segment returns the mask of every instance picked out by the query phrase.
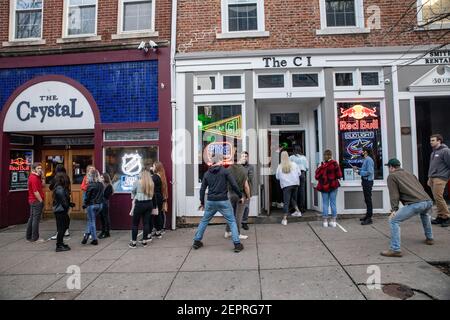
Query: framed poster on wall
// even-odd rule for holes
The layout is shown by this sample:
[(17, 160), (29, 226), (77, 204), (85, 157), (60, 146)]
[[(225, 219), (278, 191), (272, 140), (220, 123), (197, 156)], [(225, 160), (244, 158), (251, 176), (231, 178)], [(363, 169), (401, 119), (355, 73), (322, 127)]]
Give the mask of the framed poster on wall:
[(9, 165), (9, 177), (10, 175), (9, 184), (9, 190), (13, 191), (28, 190), (28, 177), (31, 171), (31, 165), (33, 162), (33, 150), (25, 149), (14, 149), (10, 150)]

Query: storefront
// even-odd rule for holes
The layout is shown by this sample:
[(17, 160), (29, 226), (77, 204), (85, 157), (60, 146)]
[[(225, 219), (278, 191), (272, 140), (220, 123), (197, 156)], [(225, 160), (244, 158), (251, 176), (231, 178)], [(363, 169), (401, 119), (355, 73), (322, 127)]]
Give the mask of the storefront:
[[(314, 171), (322, 160), (322, 151), (330, 148), (341, 166), (344, 176), (338, 196), (338, 213), (343, 214), (361, 214), (366, 212), (359, 176), (354, 174), (352, 166), (362, 166), (362, 147), (372, 147), (375, 164), (375, 180), (373, 192), (374, 213), (386, 213), (390, 211), (387, 183), (388, 169), (383, 165), (391, 157), (398, 157), (407, 169), (418, 175), (420, 170), (424, 171), (427, 165), (419, 163), (422, 152), (416, 148), (421, 146), (416, 139), (422, 139), (417, 127), (424, 121), (419, 114), (424, 97), (435, 97), (427, 102), (437, 115), (446, 106), (450, 92), (448, 63), (431, 59), (432, 53), (399, 47), (385, 48), (279, 50), (244, 52), (205, 52), (179, 54), (176, 58), (177, 111), (174, 115), (176, 131), (174, 152), (180, 159), (176, 165), (176, 193), (181, 196), (177, 198), (177, 217), (198, 217), (199, 194), (201, 179), (207, 168), (208, 149), (221, 150), (229, 163), (237, 161), (240, 152), (249, 151), (251, 163), (256, 167), (256, 175), (252, 192), (250, 215), (269, 214), (279, 210), (281, 200), (273, 178), (281, 150), (292, 152), (295, 146), (301, 146), (309, 162), (309, 171), (307, 175), (307, 206), (309, 210), (321, 211), (321, 198), (315, 187)], [(450, 132), (436, 116), (431, 131), (442, 133), (446, 139), (450, 139)]]
[[(75, 204), (70, 217), (85, 219), (85, 214), (82, 208), (82, 192), (80, 187), (88, 165), (93, 165), (101, 172), (107, 172), (111, 177), (115, 192), (111, 200), (110, 210), (112, 227), (116, 229), (127, 229), (132, 224), (128, 213), (131, 207), (130, 188), (143, 168), (158, 160), (164, 163), (168, 181), (171, 181), (171, 127), (169, 49), (161, 48), (156, 52), (147, 53), (136, 50), (126, 50), (96, 53), (55, 55), (51, 56), (4, 58), (0, 61), (0, 80), (2, 84), (0, 97), (2, 133), (0, 137), (0, 153), (2, 157), (2, 167), (0, 171), (0, 227), (27, 222), (28, 217), (27, 182), (30, 167), (33, 162), (41, 162), (44, 170), (46, 187), (45, 215), (51, 217), (52, 197), (48, 186), (54, 175), (56, 166), (62, 163), (71, 179), (72, 200)], [(172, 219), (169, 209), (165, 227), (170, 228)], [(171, 191), (169, 183), (169, 196)]]

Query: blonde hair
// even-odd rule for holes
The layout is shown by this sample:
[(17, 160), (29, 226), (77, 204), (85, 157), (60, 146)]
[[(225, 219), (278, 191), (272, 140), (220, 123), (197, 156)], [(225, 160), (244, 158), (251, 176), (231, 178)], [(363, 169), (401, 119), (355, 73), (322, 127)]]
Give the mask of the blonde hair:
[(285, 151), (284, 150), (281, 154), (281, 163), (280, 163), (282, 170), (283, 173), (286, 174), (290, 173), (292, 168), (291, 161), (289, 160), (289, 156), (287, 152)]
[(154, 191), (154, 184), (150, 174), (147, 170), (143, 170), (140, 175), (141, 177), (140, 183), (142, 192), (143, 193), (147, 196), (149, 197), (153, 197)]

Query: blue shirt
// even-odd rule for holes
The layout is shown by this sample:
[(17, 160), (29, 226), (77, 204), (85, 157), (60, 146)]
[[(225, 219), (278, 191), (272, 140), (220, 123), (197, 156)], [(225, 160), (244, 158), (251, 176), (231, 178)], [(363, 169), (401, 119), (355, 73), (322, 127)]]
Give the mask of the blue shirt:
[(364, 160), (362, 166), (359, 171), (359, 174), (360, 176), (365, 178), (365, 180), (372, 181), (374, 180), (374, 163), (373, 159), (369, 156), (367, 156)]

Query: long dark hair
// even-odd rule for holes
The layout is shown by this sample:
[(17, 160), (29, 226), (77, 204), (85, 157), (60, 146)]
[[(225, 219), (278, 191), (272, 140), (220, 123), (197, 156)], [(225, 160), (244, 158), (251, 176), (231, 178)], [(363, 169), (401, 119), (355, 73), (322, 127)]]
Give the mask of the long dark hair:
[(67, 189), (70, 193), (70, 180), (69, 178), (65, 172), (59, 172), (54, 176), (53, 180), (54, 184), (54, 190), (55, 190), (57, 186), (61, 186), (65, 189)]

